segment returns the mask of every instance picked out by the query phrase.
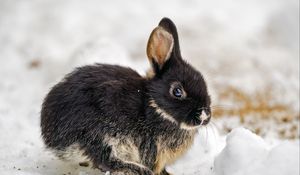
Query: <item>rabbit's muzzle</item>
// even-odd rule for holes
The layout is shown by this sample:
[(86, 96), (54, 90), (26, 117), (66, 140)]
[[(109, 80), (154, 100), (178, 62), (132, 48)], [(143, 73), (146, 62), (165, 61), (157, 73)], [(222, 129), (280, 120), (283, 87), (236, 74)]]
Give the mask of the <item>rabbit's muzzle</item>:
[(203, 108), (198, 108), (191, 111), (189, 115), (189, 119), (191, 120), (191, 124), (195, 126), (200, 125), (207, 125), (209, 122), (211, 118), (211, 115), (210, 108), (205, 108), (201, 107)]

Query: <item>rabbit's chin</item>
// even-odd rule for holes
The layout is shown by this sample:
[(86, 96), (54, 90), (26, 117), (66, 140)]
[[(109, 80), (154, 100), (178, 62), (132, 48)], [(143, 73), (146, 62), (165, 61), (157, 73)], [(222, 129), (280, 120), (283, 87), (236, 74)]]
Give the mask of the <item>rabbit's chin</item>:
[(190, 130), (194, 130), (206, 125), (210, 122), (211, 117), (205, 114), (205, 112), (201, 112), (203, 113), (199, 116), (193, 119), (193, 121), (189, 121), (192, 123), (188, 124), (184, 122), (180, 123), (180, 127), (181, 129)]
[(189, 125), (185, 123), (181, 123), (180, 126), (181, 129), (190, 130), (194, 130), (198, 129), (202, 126), (204, 126), (199, 124), (200, 125)]

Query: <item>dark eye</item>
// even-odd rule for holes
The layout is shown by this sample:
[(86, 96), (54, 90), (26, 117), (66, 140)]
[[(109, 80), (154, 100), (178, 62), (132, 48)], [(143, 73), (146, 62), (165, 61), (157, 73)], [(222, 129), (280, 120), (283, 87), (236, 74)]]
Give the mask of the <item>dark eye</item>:
[(180, 82), (175, 82), (171, 83), (169, 91), (170, 95), (174, 98), (182, 100), (183, 99), (187, 97), (187, 94)]
[(181, 98), (183, 96), (183, 92), (181, 88), (177, 87), (173, 89), (173, 95), (178, 98)]

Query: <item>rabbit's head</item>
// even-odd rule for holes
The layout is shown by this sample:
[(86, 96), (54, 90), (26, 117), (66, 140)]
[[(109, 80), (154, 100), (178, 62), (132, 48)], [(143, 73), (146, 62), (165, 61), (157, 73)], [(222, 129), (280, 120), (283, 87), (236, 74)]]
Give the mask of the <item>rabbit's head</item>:
[(181, 56), (177, 30), (173, 22), (167, 18), (163, 18), (160, 22), (158, 27), (153, 30), (150, 36), (147, 47), (147, 55), (152, 66), (153, 74), (149, 81), (149, 85), (148, 89), (150, 98), (149, 105), (155, 108), (156, 112), (161, 114), (161, 117), (177, 124), (184, 129), (194, 129), (202, 125), (208, 124), (211, 115), (210, 104), (210, 97), (208, 93), (206, 84), (204, 79), (200, 72), (187, 63)]

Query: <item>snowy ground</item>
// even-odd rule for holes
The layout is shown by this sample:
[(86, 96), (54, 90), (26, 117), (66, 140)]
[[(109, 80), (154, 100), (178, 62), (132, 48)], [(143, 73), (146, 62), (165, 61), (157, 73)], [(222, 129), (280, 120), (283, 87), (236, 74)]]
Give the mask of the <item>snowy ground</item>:
[[(0, 169), (1, 175), (19, 174), (24, 175), (54, 175), (58, 174), (91, 175), (101, 173), (88, 167), (79, 167), (77, 162), (60, 162), (49, 152), (45, 151), (40, 137), (39, 120), (39, 113), (42, 100), (50, 88), (74, 67), (88, 63), (98, 62), (115, 63), (132, 67), (142, 73), (148, 68), (145, 52), (146, 42), (151, 31), (162, 17), (167, 16), (176, 22), (179, 32), (184, 57), (203, 73), (209, 84), (216, 116), (210, 126), (199, 130), (199, 134), (193, 147), (186, 156), (167, 168), (176, 175), (248, 175), (252, 174), (263, 175), (299, 175), (299, 0), (231, 0), (227, 1), (217, 0), (206, 1), (202, 0), (180, 1), (169, 0), (163, 1), (156, 0), (142, 2), (137, 0), (125, 1), (120, 0), (107, 2), (94, 0), (79, 1), (41, 0), (24, 1), (10, 0), (0, 0)], [(251, 129), (238, 128), (242, 126)]]

